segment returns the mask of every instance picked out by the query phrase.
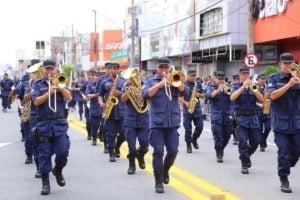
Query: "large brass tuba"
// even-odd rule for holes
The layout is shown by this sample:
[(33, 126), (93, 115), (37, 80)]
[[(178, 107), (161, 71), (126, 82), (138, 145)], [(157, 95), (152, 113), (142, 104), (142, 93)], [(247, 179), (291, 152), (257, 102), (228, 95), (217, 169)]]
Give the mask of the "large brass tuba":
[(145, 113), (148, 109), (149, 105), (149, 101), (145, 101), (140, 97), (141, 93), (141, 81), (139, 77), (139, 69), (136, 67), (132, 68), (128, 68), (123, 74), (123, 78), (124, 78), (131, 82), (131, 84), (127, 86), (128, 82), (126, 83), (125, 84), (124, 90), (132, 104), (135, 109), (138, 113)]
[(118, 98), (113, 95), (114, 92), (116, 88), (117, 84), (118, 77), (116, 77), (111, 86), (111, 88), (107, 99), (105, 103), (105, 109), (104, 109), (102, 114), (102, 118), (106, 120), (108, 119), (113, 108), (113, 106), (117, 105), (118, 103)]

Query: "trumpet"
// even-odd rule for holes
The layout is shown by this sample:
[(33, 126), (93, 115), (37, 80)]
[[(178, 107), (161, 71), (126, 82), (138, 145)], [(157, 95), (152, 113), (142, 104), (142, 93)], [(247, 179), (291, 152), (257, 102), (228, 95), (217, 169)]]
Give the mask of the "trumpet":
[(294, 61), (291, 65), (291, 69), (289, 70), (292, 76), (298, 80), (299, 82), (300, 80), (300, 65), (295, 63)]
[(65, 88), (69, 86), (70, 81), (66, 74), (62, 73), (60, 73), (56, 75), (55, 76), (51, 82), (51, 76), (52, 75), (48, 74), (48, 107), (54, 112), (58, 111), (57, 110), (57, 101), (56, 103), (57, 95), (57, 91), (55, 88), (54, 95), (54, 104), (52, 107), (51, 92), (51, 85), (55, 85), (57, 88), (61, 89)]
[(222, 87), (221, 90), (223, 92), (229, 94), (231, 93), (231, 88), (224, 84), (219, 85)]

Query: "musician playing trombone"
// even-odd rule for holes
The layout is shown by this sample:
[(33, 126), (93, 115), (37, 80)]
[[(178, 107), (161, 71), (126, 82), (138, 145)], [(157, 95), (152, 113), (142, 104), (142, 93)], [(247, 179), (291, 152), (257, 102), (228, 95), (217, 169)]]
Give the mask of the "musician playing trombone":
[(268, 90), (269, 96), (272, 101), (271, 108), (271, 122), (276, 144), (278, 149), (277, 154), (278, 170), (278, 174), (281, 184), (281, 191), (285, 193), (291, 193), (292, 191), (289, 185), (288, 177), (290, 173), (290, 168), (295, 166), (300, 156), (300, 84), (299, 86), (300, 81), (299, 77), (292, 70), (292, 66), (294, 62), (294, 56), (290, 53), (284, 53), (280, 55), (280, 60), (279, 64), (280, 68), (280, 72), (271, 75), (268, 80)]
[[(147, 78), (146, 79), (142, 91), (142, 95), (144, 99), (149, 99), (150, 101), (149, 117), (150, 139), (150, 143), (154, 148), (152, 165), (153, 165), (155, 181), (155, 191), (158, 193), (164, 193), (163, 182), (168, 185), (169, 181), (169, 169), (174, 163), (178, 150), (179, 140), (178, 129), (180, 126), (181, 115), (179, 106), (178, 97), (183, 95), (184, 88), (183, 84), (178, 87), (169, 86), (171, 83), (164, 77), (169, 73), (170, 67), (170, 60), (166, 58), (159, 58), (156, 62), (156, 74)], [(163, 161), (164, 153), (164, 149), (165, 145), (167, 153)], [(168, 89), (165, 87), (171, 87)], [(169, 91), (168, 95), (166, 91)]]
[[(39, 143), (37, 147), (39, 152), (40, 171), (42, 175), (42, 186), (41, 195), (48, 195), (50, 192), (50, 188), (49, 173), (51, 170), (59, 186), (65, 186), (65, 180), (62, 174), (62, 169), (66, 166), (69, 153), (70, 141), (67, 133), (68, 127), (68, 123), (64, 116), (64, 112), (66, 101), (71, 101), (72, 97), (71, 92), (66, 88), (68, 84), (65, 84), (65, 87), (53, 85), (52, 83), (53, 79), (57, 74), (57, 67), (55, 61), (51, 60), (45, 60), (43, 63), (43, 77), (34, 82), (32, 88), (32, 101), (36, 107), (37, 115), (37, 121), (36, 125), (38, 134), (38, 139)], [(52, 169), (51, 156), (55, 153), (55, 167)]]
[(263, 95), (256, 89), (255, 89), (254, 85), (250, 79), (249, 68), (243, 67), (239, 70), (241, 82), (232, 85), (230, 99), (236, 103), (234, 107), (236, 115), (237, 121), (237, 134), (239, 142), (238, 148), (239, 150), (239, 158), (241, 161), (241, 174), (249, 174), (249, 168), (251, 167), (251, 163), (250, 156), (255, 152), (257, 148), (260, 143), (260, 129), (256, 104), (257, 101), (263, 102)]

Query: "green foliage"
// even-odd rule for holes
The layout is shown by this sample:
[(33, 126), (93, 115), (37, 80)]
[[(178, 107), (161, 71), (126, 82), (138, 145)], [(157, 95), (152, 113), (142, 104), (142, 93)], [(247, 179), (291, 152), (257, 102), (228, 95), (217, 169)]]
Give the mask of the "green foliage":
[(62, 67), (62, 73), (64, 73), (68, 76), (70, 77), (72, 71), (72, 79), (74, 77), (74, 73), (75, 69), (74, 71), (74, 66), (70, 64), (63, 64)]
[(271, 66), (266, 66), (264, 69), (263, 73), (267, 76), (268, 76), (275, 73), (279, 72), (280, 70), (279, 66), (269, 65)]

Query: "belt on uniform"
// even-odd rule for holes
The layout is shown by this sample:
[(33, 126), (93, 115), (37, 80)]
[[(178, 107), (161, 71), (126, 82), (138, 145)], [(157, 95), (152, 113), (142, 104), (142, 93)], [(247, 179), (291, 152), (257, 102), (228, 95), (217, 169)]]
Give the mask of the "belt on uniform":
[(241, 110), (237, 110), (236, 113), (237, 116), (253, 116), (258, 114), (257, 111), (258, 110), (245, 111)]
[(52, 120), (64, 118), (65, 117), (61, 114), (53, 113), (55, 114), (51, 114), (40, 116), (37, 117), (37, 121), (39, 122), (43, 121)]

